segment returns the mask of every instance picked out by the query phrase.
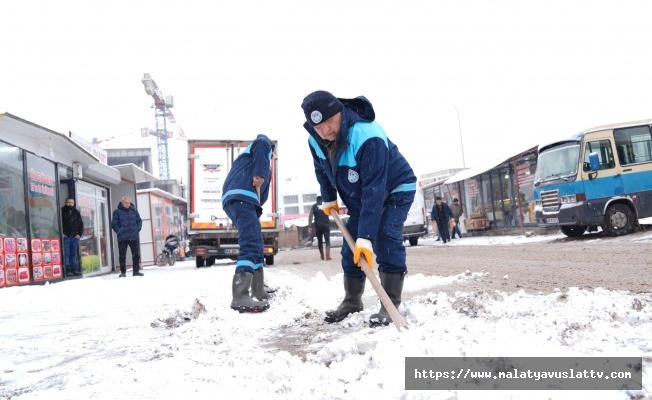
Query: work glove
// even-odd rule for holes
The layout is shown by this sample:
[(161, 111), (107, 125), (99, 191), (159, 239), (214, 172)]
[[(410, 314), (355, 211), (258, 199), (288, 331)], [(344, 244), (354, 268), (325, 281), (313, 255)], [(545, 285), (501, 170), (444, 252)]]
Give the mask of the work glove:
[(360, 257), (363, 256), (370, 268), (373, 268), (373, 264), (374, 256), (371, 242), (368, 239), (358, 238), (356, 241), (353, 258), (354, 263), (361, 267)]
[(336, 201), (324, 202), (322, 205), (322, 209), (324, 213), (328, 216), (332, 215), (330, 210), (333, 209), (339, 214), (339, 207), (337, 203), (337, 199)]

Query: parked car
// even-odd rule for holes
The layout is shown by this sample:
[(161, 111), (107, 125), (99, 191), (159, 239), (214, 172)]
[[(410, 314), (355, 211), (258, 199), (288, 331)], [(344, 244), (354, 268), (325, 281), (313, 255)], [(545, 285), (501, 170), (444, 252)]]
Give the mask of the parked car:
[[(333, 247), (342, 247), (343, 244), (345, 239), (344, 238), (342, 232), (339, 230), (331, 230), (330, 233), (330, 246)], [(318, 242), (317, 237), (314, 237), (312, 246), (316, 247), (318, 246)]]
[(418, 188), (416, 192), (415, 198), (410, 209), (402, 230), (403, 236), (403, 241), (408, 240), (411, 246), (416, 246), (420, 237), (425, 236), (428, 232), (428, 225), (424, 199), (422, 191)]

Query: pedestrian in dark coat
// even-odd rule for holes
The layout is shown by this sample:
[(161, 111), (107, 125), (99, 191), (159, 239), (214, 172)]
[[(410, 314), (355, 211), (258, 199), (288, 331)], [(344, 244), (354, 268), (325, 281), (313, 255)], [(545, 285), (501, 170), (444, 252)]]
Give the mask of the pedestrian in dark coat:
[(449, 228), (449, 223), (452, 217), (452, 213), (448, 205), (442, 201), (441, 197), (436, 197), (431, 214), (431, 220), (433, 224), (436, 224), (440, 237), (444, 244), (450, 241)]
[[(352, 99), (337, 98), (327, 91), (316, 91), (305, 97), (302, 106), (306, 121), (303, 126), (309, 134), (308, 141), (316, 176), (324, 202), (321, 209), (329, 216), (332, 210), (339, 212), (337, 200), (338, 195), (347, 207), (349, 216), (346, 226), (356, 244), (353, 250), (344, 242), (341, 253), (344, 276), (345, 298), (337, 309), (327, 311), (325, 322), (339, 322), (351, 313), (362, 311), (363, 307), (361, 299), (365, 283), (365, 273), (359, 269), (360, 257), (364, 257), (371, 267), (377, 261), (382, 285), (396, 307), (400, 304), (404, 278), (407, 271), (405, 250), (402, 237), (402, 228), (416, 193), (416, 178), (410, 165), (391, 141), (380, 124), (375, 121), (375, 112), (369, 100), (362, 96)], [(392, 320), (382, 305), (379, 313), (370, 315), (369, 326), (388, 325)]]
[(139, 233), (142, 227), (142, 220), (135, 206), (130, 202), (130, 198), (126, 196), (121, 199), (121, 201), (113, 212), (111, 224), (113, 231), (117, 234), (119, 250), (119, 261), (121, 273), (119, 277), (126, 277), (126, 251), (129, 246), (132, 255), (133, 271), (133, 276), (143, 276), (143, 272), (139, 272), (140, 266), (140, 256)]
[[(331, 260), (330, 251), (330, 221), (329, 216), (326, 215), (321, 208), (323, 201), (321, 195), (316, 197), (317, 202), (311, 207), (308, 219), (308, 230), (310, 233), (314, 233), (318, 240), (318, 247), (320, 254), (322, 260)], [(326, 252), (324, 255), (324, 243), (325, 245)]]
[[(264, 246), (261, 227), (259, 219), (262, 214), (262, 206), (268, 198), (271, 176), (270, 162), (272, 158), (274, 146), (272, 141), (267, 136), (259, 134), (255, 140), (235, 159), (223, 186), (222, 205), (225, 212), (238, 230), (238, 238), (239, 252), (232, 284), (233, 299), (231, 304), (231, 308), (240, 312), (259, 312), (269, 309), (268, 296), (264, 288), (263, 255)], [(252, 296), (259, 300), (254, 300)]]
[(80, 213), (75, 207), (75, 200), (67, 197), (65, 205), (61, 210), (63, 234), (64, 254), (64, 269), (66, 272), (66, 276), (70, 276), (81, 275), (78, 262), (79, 246), (79, 242), (84, 230), (83, 220)]

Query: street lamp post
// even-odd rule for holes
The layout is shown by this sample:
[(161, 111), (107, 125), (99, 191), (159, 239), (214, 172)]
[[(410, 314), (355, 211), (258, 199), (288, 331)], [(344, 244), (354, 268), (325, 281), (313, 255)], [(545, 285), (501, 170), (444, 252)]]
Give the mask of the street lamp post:
[(458, 126), (460, 139), (461, 149), (462, 154), (463, 168), (467, 168), (465, 166), (465, 160), (463, 147), (463, 143), (461, 130), (461, 126), (460, 119), (459, 110), (458, 106), (455, 106), (456, 112), (457, 110), (458, 122)]

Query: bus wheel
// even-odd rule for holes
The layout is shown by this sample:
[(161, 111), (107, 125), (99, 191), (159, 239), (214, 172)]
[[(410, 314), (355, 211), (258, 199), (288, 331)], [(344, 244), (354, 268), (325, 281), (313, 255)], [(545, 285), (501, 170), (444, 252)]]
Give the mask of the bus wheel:
[(560, 226), (562, 233), (568, 237), (577, 237), (582, 236), (585, 232), (587, 228), (584, 226)]
[(613, 204), (608, 208), (604, 218), (603, 230), (610, 236), (617, 236), (632, 233), (634, 226), (633, 216), (630, 208), (622, 204)]

